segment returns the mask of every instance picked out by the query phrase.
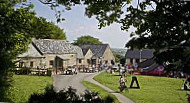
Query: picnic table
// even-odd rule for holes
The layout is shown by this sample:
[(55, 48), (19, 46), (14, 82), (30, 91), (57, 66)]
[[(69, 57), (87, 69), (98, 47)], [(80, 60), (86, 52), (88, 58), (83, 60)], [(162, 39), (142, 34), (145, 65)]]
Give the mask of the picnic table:
[(47, 69), (34, 69), (36, 70), (31, 70), (31, 74), (34, 75), (46, 75), (47, 73)]

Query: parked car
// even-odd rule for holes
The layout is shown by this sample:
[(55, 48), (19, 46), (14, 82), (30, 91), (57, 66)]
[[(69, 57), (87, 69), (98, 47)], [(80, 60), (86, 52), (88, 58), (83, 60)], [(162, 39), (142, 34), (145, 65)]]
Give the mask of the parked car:
[(73, 69), (70, 65), (66, 71), (66, 74), (69, 75), (73, 75), (73, 70), (72, 72)]
[(71, 75), (79, 73), (78, 72), (77, 68), (74, 68), (72, 67), (70, 65), (66, 71), (66, 74)]

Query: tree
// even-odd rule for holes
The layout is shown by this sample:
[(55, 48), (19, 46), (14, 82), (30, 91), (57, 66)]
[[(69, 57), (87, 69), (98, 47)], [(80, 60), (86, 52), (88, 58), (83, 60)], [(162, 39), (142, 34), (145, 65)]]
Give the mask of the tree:
[(14, 67), (14, 61), (17, 55), (24, 52), (27, 48), (30, 41), (31, 36), (27, 33), (29, 31), (31, 20), (32, 17), (33, 19), (34, 13), (29, 11), (32, 6), (30, 4), (29, 6), (25, 8), (15, 9), (14, 6), (18, 2), (3, 0), (1, 0), (0, 5), (0, 22), (1, 20), (0, 27), (1, 25), (0, 34), (0, 43), (1, 41), (0, 50), (0, 93), (0, 101), (4, 100), (5, 92), (9, 84), (7, 83), (8, 73), (9, 70)]
[(123, 57), (125, 56), (115, 53), (114, 53), (116, 63), (120, 63), (120, 60), (126, 57)]
[[(155, 55), (156, 61), (160, 64), (166, 64), (166, 70), (178, 71), (182, 69), (186, 73), (190, 74), (190, 50), (189, 46), (190, 42), (190, 12), (190, 3), (186, 0), (144, 0), (146, 1), (136, 0), (138, 6), (128, 5), (131, 0), (73, 0), (64, 1), (66, 0), (61, 0), (58, 2), (51, 2), (53, 5), (58, 4), (64, 5), (66, 9), (70, 10), (74, 6), (82, 3), (86, 6), (85, 10), (85, 14), (89, 17), (95, 16), (99, 23), (100, 28), (115, 22), (122, 24), (121, 29), (127, 31), (132, 26), (137, 29), (129, 35), (133, 38), (128, 42), (127, 42), (126, 46), (132, 48), (130, 49), (137, 48), (148, 48), (155, 49)], [(50, 0), (43, 0), (42, 3), (46, 3)], [(125, 12), (125, 6), (127, 10)]]
[[(7, 88), (8, 90), (9, 85), (8, 78), (10, 78), (10, 72), (7, 72), (14, 68), (15, 61), (18, 55), (24, 52), (28, 49), (28, 45), (31, 43), (31, 39), (32, 37), (43, 38), (56, 38), (65, 39), (65, 33), (59, 28), (52, 23), (48, 22), (44, 19), (42, 18), (38, 18), (35, 16), (35, 12), (31, 11), (31, 8), (33, 8), (33, 4), (25, 4), (23, 1), (25, 0), (1, 0), (0, 3), (0, 28), (1, 26), (0, 33), (0, 44), (1, 42), (0, 49), (0, 97), (0, 101), (6, 101), (6, 97), (5, 96)], [(23, 5), (15, 7), (15, 5), (20, 3), (23, 2)], [(42, 29), (46, 27), (50, 27), (47, 29)], [(39, 29), (38, 26), (42, 26)]]
[(102, 44), (99, 40), (99, 39), (86, 35), (87, 36), (82, 36), (78, 38), (77, 37), (77, 41), (76, 39), (73, 44), (76, 45), (90, 44)]
[(35, 38), (48, 39), (59, 39), (66, 40), (66, 35), (63, 29), (62, 29), (56, 25), (52, 22), (47, 22), (47, 20), (45, 18), (41, 17), (35, 17), (33, 20), (32, 26), (33, 30), (29, 32), (31, 33), (29, 34), (33, 34)]

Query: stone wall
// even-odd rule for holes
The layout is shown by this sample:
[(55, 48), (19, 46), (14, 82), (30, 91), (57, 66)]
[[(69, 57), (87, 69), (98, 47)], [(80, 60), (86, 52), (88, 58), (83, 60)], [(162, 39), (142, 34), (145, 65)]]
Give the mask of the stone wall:
[[(17, 63), (16, 62), (17, 67), (19, 67), (19, 63), (23, 62), (23, 66), (21, 67), (25, 67), (38, 68), (36, 67), (41, 68), (50, 68), (55, 69), (56, 65), (56, 61), (55, 59), (57, 55), (59, 55), (69, 59), (70, 60), (66, 60), (60, 61), (64, 63), (62, 63), (63, 65), (61, 66), (66, 68), (68, 66), (79, 65), (83, 65), (84, 63), (83, 59), (82, 61), (81, 59), (81, 63), (79, 63), (79, 59), (77, 59), (77, 54), (44, 54), (44, 56), (43, 54), (44, 58), (35, 57), (31, 58), (19, 58), (17, 59), (21, 61)], [(29, 66), (31, 65), (31, 62), (33, 62), (33, 67)], [(49, 64), (52, 62), (53, 62), (53, 65)], [(59, 62), (58, 64), (60, 64)]]
[(94, 55), (91, 50), (88, 50), (85, 56), (84, 61), (85, 62), (83, 62), (85, 66), (89, 65), (87, 60), (89, 59), (90, 61), (93, 55)]
[[(47, 58), (45, 58), (46, 68), (50, 68), (55, 67), (56, 63), (55, 65), (55, 59), (56, 55), (59, 55), (69, 59), (68, 62), (63, 62), (63, 66), (67, 65), (70, 66), (77, 65), (77, 60), (76, 56), (78, 55), (75, 54), (45, 54), (43, 55)], [(51, 64), (50, 66), (50, 61), (53, 61), (53, 67)]]
[(111, 64), (112, 59), (115, 63), (115, 58), (109, 46), (108, 45), (103, 55), (103, 58), (102, 59), (104, 64), (107, 60), (108, 64), (108, 65), (112, 65)]
[(19, 62), (17, 63), (16, 64), (17, 67), (21, 67), (34, 68), (38, 68), (36, 67), (40, 68), (43, 68), (44, 66), (43, 67), (44, 58), (35, 58), (27, 57), (29, 58), (25, 57), (27, 58), (18, 58)]

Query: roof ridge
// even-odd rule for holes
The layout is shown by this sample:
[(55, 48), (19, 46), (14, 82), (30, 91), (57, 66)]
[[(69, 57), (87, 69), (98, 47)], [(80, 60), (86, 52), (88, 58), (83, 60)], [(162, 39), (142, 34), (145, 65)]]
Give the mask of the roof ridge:
[(85, 45), (110, 45), (107, 43), (105, 44), (82, 44)]
[(65, 41), (66, 43), (66, 40), (60, 39), (35, 39), (38, 40), (44, 40), (57, 41)]

